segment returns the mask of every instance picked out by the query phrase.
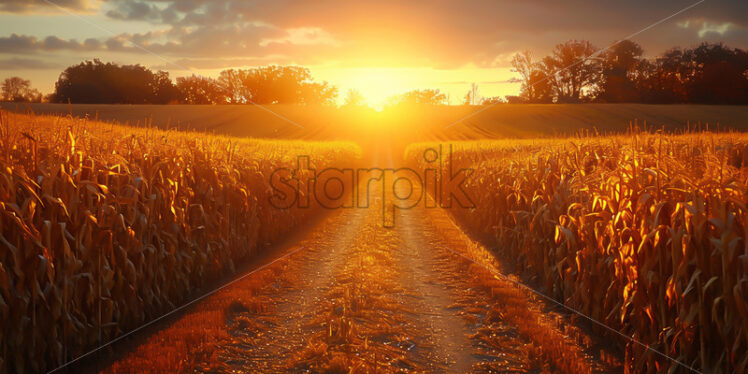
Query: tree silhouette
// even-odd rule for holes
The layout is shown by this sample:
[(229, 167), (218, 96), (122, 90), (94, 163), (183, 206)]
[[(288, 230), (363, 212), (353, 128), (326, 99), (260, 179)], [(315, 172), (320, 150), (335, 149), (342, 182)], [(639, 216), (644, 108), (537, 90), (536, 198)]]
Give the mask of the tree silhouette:
[(309, 68), (297, 66), (281, 66), (272, 65), (243, 70), (230, 69), (222, 71), (219, 76), (218, 82), (226, 94), (229, 103), (282, 104), (333, 104), (337, 96), (337, 88), (326, 82), (313, 82)]
[(714, 104), (718, 103), (735, 104), (748, 104), (748, 52), (737, 49), (731, 49), (721, 44), (704, 44), (687, 52), (684, 66), (688, 96), (688, 101), (693, 102)]
[(637, 43), (626, 40), (618, 42), (611, 48), (594, 57), (595, 50), (589, 42), (576, 40), (557, 45), (552, 54), (537, 62), (533, 61), (528, 51), (517, 54), (512, 61), (513, 71), (519, 73), (522, 84), (520, 97), (507, 97), (509, 102), (527, 102), (531, 103), (554, 102), (558, 103), (591, 101), (604, 102), (687, 103), (724, 104), (748, 104), (748, 52), (738, 49), (732, 49), (720, 44), (704, 43), (693, 49), (669, 49), (662, 55), (651, 60), (643, 58), (643, 50)]
[[(626, 40), (618, 42), (608, 50), (598, 53), (589, 41), (571, 40), (557, 45), (550, 55), (535, 62), (528, 51), (515, 55), (512, 61), (513, 71), (519, 74), (522, 87), (519, 97), (507, 97), (507, 102), (542, 103), (616, 102), (734, 104), (748, 104), (748, 53), (740, 49), (731, 49), (722, 44), (703, 44), (691, 49), (674, 48), (653, 59), (645, 59), (640, 44)], [(308, 68), (300, 66), (265, 66), (242, 70), (230, 69), (222, 71), (217, 79), (194, 76), (177, 79), (177, 86), (173, 84), (167, 72), (154, 72), (140, 65), (120, 65), (102, 62), (97, 59), (68, 67), (60, 75), (49, 101), (58, 102), (91, 103), (163, 104), (178, 100), (185, 103), (218, 104), (334, 104), (338, 94), (337, 88), (326, 82), (315, 82)], [(413, 90), (390, 99), (390, 105), (411, 104), (443, 105), (448, 103), (447, 95), (436, 89)], [(3, 81), (2, 100), (41, 101), (41, 93), (30, 88), (29, 81), (14, 76)], [(476, 86), (466, 95), (465, 102), (475, 106), (479, 101)], [(355, 103), (356, 97), (348, 97), (346, 103)]]
[(218, 81), (207, 77), (194, 75), (187, 77), (181, 77), (177, 78), (176, 88), (179, 93), (179, 98), (181, 102), (188, 104), (222, 104), (228, 101), (225, 88), (220, 85)]
[(554, 48), (551, 58), (543, 60), (548, 70), (547, 74), (553, 77), (553, 85), (557, 102), (570, 103), (574, 103), (583, 101), (584, 89), (591, 89), (598, 80), (600, 68), (599, 63), (596, 59), (589, 59), (596, 50), (589, 41), (582, 41), (572, 40), (558, 45)]
[(642, 101), (652, 103), (672, 103), (687, 102), (688, 95), (685, 83), (681, 78), (682, 74), (686, 74), (686, 69), (683, 51), (679, 49), (672, 49), (665, 52), (663, 56), (658, 57), (653, 61), (648, 61), (642, 64), (639, 70), (638, 90), (641, 96)]
[(102, 63), (99, 59), (91, 61), (86, 61), (80, 64), (69, 67), (61, 74), (55, 86), (54, 101), (59, 102), (86, 103), (156, 104), (164, 104), (174, 100), (176, 92), (166, 72), (160, 71), (156, 73), (140, 65), (119, 65), (112, 63)]
[(309, 68), (297, 66), (280, 66), (272, 65), (245, 70), (240, 72), (241, 82), (241, 91), (247, 100), (257, 104), (316, 104), (333, 103), (337, 95), (337, 89), (326, 82), (313, 82)]
[(334, 105), (338, 94), (338, 88), (326, 82), (304, 82), (300, 88), (300, 103), (304, 104), (319, 105)]
[(534, 62), (529, 51), (524, 51), (514, 56), (512, 61), (513, 71), (520, 74), (522, 84), (520, 97), (527, 102), (532, 103), (548, 103), (552, 102), (553, 98), (552, 80), (547, 71), (552, 68), (545, 63), (541, 62)]
[(224, 92), (229, 104), (237, 104), (246, 103), (250, 95), (246, 90), (243, 84), (243, 80), (244, 72), (240, 70), (229, 69), (227, 70), (221, 71), (217, 81)]
[(639, 44), (628, 40), (623, 40), (615, 45), (610, 49), (603, 53), (601, 62), (602, 66), (602, 72), (598, 89), (597, 100), (607, 102), (632, 102), (639, 101), (641, 97), (636, 87), (637, 71), (642, 62), (642, 58), (643, 50)]
[(2, 101), (28, 102), (40, 102), (42, 98), (42, 94), (36, 89), (32, 89), (30, 81), (14, 76), (15, 77), (6, 78), (2, 84)]
[(246, 103), (265, 104), (334, 104), (337, 94), (337, 88), (326, 82), (314, 82), (308, 68), (297, 66), (268, 66), (242, 70), (231, 69), (222, 71), (217, 79), (195, 76), (177, 79), (177, 86), (172, 83), (167, 72), (159, 71), (155, 73), (140, 65), (120, 65), (93, 60), (69, 67), (63, 72), (57, 82), (53, 100), (57, 102), (93, 103), (156, 104), (163, 104), (177, 100), (185, 103), (204, 104)]

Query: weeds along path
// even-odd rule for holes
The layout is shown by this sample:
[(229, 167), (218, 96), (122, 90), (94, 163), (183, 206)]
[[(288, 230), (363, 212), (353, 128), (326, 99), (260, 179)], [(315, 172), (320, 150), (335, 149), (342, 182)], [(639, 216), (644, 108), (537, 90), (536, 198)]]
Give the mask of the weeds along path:
[[(260, 272), (245, 278), (203, 302), (179, 321), (164, 329), (130, 355), (106, 371), (162, 372), (169, 367), (147, 366), (147, 356), (163, 348), (166, 342), (180, 341), (187, 325), (198, 324), (211, 336), (192, 340), (197, 343), (181, 356), (177, 350), (168, 351), (180, 372), (321, 372), (344, 373), (430, 372), (445, 373), (480, 372), (600, 372), (611, 369), (604, 354), (596, 352), (592, 339), (560, 317), (546, 311), (541, 304), (509, 282), (499, 280), (484, 268), (466, 260), (464, 256), (490, 266), (498, 266), (486, 250), (475, 244), (456, 227), (443, 209), (419, 207), (398, 211), (394, 229), (383, 227), (380, 191), (373, 191), (371, 208), (342, 209), (334, 213), (293, 246), (299, 251)], [(214, 313), (210, 320), (195, 318), (207, 304)]]

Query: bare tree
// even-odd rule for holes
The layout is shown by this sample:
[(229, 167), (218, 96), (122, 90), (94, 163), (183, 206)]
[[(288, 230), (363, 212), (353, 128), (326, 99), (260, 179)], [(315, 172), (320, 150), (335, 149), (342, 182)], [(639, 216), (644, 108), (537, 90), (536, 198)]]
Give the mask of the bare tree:
[(481, 102), (478, 85), (476, 83), (472, 83), (471, 88), (467, 93), (464, 100), (464, 104), (467, 105), (479, 105)]

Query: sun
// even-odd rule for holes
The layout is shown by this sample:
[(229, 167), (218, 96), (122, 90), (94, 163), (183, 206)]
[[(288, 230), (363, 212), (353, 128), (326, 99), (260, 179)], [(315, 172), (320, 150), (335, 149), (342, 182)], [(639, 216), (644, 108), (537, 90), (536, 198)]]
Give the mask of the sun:
[(417, 86), (417, 77), (407, 68), (383, 67), (353, 67), (349, 68), (344, 68), (332, 69), (329, 71), (322, 70), (318, 73), (326, 79), (336, 82), (339, 88), (341, 104), (346, 92), (350, 89), (356, 89), (364, 96), (368, 105), (377, 110), (382, 110), (388, 99), (394, 95), (402, 93)]

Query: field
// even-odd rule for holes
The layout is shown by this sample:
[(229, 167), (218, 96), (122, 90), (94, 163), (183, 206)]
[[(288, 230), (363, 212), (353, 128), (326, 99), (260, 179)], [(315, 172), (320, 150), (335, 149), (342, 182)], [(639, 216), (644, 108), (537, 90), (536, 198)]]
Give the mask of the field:
[[(748, 136), (741, 133), (690, 133), (676, 136), (659, 133), (635, 132), (625, 136), (514, 141), (488, 141), (453, 143), (451, 170), (469, 168), (475, 171), (466, 184), (469, 196), (476, 197), (475, 209), (452, 208), (452, 214), (463, 227), (495, 248), (499, 258), (510, 259), (515, 270), (548, 295), (591, 318), (637, 339), (625, 342), (626, 361), (633, 372), (660, 372), (685, 369), (656, 353), (661, 351), (688, 366), (707, 372), (745, 372), (748, 368), (748, 323), (748, 244), (746, 238), (748, 227)], [(407, 158), (418, 164), (425, 149), (438, 149), (439, 144), (427, 143), (410, 146)]]
[(296, 155), (310, 155), (313, 164), (321, 167), (346, 165), (360, 156), (360, 150), (351, 143), (317, 143), (242, 139), (145, 128), (133, 128), (62, 117), (22, 116), (0, 112), (2, 171), (2, 253), (0, 257), (0, 344), (3, 354), (0, 364), (1, 372), (41, 372), (49, 370), (178, 306), (199, 290), (235, 272), (238, 265), (266, 250), (268, 245), (307, 219), (316, 209), (273, 209), (268, 202), (268, 174), (278, 168), (296, 166)]
[[(694, 105), (651, 105), (641, 104), (495, 105), (462, 121), (457, 121), (484, 108), (465, 106), (426, 106), (419, 108), (394, 108), (379, 112), (368, 109), (340, 109), (325, 107), (308, 107), (288, 105), (271, 105), (266, 107), (282, 117), (255, 106), (245, 105), (97, 105), (33, 104), (0, 103), (0, 108), (12, 111), (75, 116), (134, 125), (150, 124), (156, 127), (212, 132), (228, 135), (247, 137), (330, 140), (345, 139), (361, 140), (383, 130), (398, 134), (397, 141), (423, 141), (435, 138), (444, 139), (526, 138), (560, 135), (575, 135), (582, 131), (605, 133), (618, 133), (628, 130), (630, 121), (637, 120), (642, 128), (645, 123), (655, 129), (677, 130), (687, 128), (728, 128), (743, 130), (747, 129), (748, 106)], [(287, 118), (300, 126), (289, 123)], [(455, 125), (444, 129), (456, 121)]]
[[(32, 107), (36, 115), (0, 111), (1, 204), (0, 241), (0, 372), (45, 372), (62, 366), (60, 372), (154, 373), (171, 372), (288, 372), (369, 373), (396, 372), (727, 373), (748, 371), (748, 157), (748, 108), (733, 106), (577, 105), (498, 105), (480, 113), (477, 107), (392, 108), (386, 111), (271, 106), (282, 118), (254, 106), (66, 106), (42, 104)], [(312, 169), (292, 174), (301, 179), (300, 196), (315, 197), (322, 171), (340, 172), (342, 205), (332, 208), (315, 198), (308, 209), (297, 204), (281, 208), (270, 202), (278, 194), (271, 182), (274, 171), (295, 169), (304, 154), (310, 157)], [(434, 189), (463, 169), (472, 171), (462, 187), (474, 206), (444, 205), (445, 189)], [(371, 179), (345, 180), (345, 170), (362, 167)], [(472, 117), (448, 126), (470, 112)]]

